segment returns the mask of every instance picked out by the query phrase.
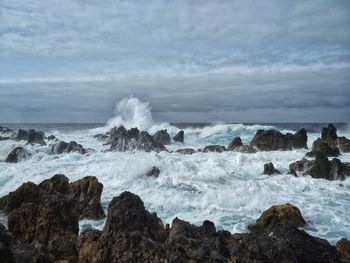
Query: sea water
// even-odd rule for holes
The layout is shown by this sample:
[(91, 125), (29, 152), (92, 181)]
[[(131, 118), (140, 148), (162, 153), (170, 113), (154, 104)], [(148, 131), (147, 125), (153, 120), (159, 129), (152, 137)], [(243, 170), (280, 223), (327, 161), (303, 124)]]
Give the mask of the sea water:
[[(111, 127), (123, 125), (127, 128), (137, 127), (141, 130), (147, 130), (152, 134), (161, 129), (167, 129), (172, 138), (181, 128), (185, 133), (185, 144), (173, 142), (166, 147), (170, 151), (187, 147), (198, 149), (210, 144), (218, 144), (227, 146), (234, 137), (240, 136), (244, 144), (248, 144), (258, 129), (274, 129), (284, 132), (294, 132), (304, 126), (308, 132), (308, 144), (309, 148), (327, 124), (229, 124), (225, 123), (207, 124), (179, 124), (157, 123), (153, 121), (149, 104), (132, 97), (123, 100), (116, 106), (116, 116), (106, 124), (0, 124), (12, 128), (32, 128), (43, 131), (48, 135), (52, 134), (64, 141), (76, 141), (85, 147), (95, 150), (85, 155), (74, 153), (58, 155), (49, 155), (47, 146), (32, 146), (12, 140), (0, 141), (0, 197), (16, 189), (23, 183), (29, 181), (38, 183), (56, 174), (65, 174), (72, 182), (88, 175), (96, 176), (103, 185), (102, 204), (106, 210), (111, 199), (124, 191), (129, 191), (139, 195), (144, 202), (146, 209), (157, 214), (165, 223), (171, 223), (175, 217), (200, 225), (205, 219), (213, 221), (218, 229), (224, 229), (233, 232), (246, 232), (248, 224), (252, 223), (267, 209), (273, 205), (291, 203), (300, 209), (307, 223), (305, 229), (308, 233), (327, 239), (333, 244), (342, 237), (350, 238), (350, 177), (343, 181), (329, 181), (322, 179), (315, 179), (309, 176), (295, 177), (287, 173), (289, 164), (304, 157), (307, 151), (303, 149), (288, 151), (259, 152), (252, 154), (234, 152), (214, 153), (197, 152), (192, 155), (184, 155), (174, 152), (147, 153), (142, 151), (118, 152), (109, 152), (107, 146), (93, 138), (95, 134), (108, 131)], [(4, 163), (7, 154), (18, 145), (24, 146), (31, 151), (33, 157), (15, 164)], [(270, 161), (283, 174), (274, 176), (263, 175), (263, 165)], [(99, 229), (103, 227), (104, 221), (84, 220), (80, 222), (80, 229), (92, 227)], [(350, 125), (337, 123), (338, 135), (350, 138)], [(147, 177), (146, 172), (153, 166), (157, 166), (161, 172), (158, 178)], [(350, 161), (350, 154), (346, 153), (338, 157), (343, 161)], [(0, 222), (6, 222), (6, 216), (0, 213)]]

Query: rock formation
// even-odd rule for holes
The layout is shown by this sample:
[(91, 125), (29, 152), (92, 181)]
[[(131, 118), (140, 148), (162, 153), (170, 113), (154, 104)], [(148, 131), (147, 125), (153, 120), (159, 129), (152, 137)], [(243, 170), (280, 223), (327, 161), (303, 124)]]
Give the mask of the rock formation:
[(16, 163), (26, 159), (30, 157), (31, 155), (31, 153), (26, 149), (20, 146), (15, 148), (14, 148), (8, 155), (5, 160), (5, 162), (12, 163)]
[(173, 137), (173, 140), (177, 142), (184, 143), (184, 132), (185, 131), (181, 130)]

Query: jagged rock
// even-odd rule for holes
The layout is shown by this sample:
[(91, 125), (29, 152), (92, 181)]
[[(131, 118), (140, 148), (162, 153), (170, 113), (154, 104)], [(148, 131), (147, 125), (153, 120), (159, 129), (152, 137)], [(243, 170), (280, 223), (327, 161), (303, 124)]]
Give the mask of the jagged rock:
[(49, 179), (47, 179), (43, 181), (39, 184), (40, 189), (44, 191), (46, 193), (44, 194), (56, 195), (58, 194), (67, 195), (69, 190), (69, 179), (64, 175), (60, 174), (56, 174)]
[(273, 162), (272, 164), (271, 162), (269, 163), (264, 164), (264, 169), (263, 174), (269, 175), (280, 174), (280, 171), (274, 168)]
[(254, 147), (261, 151), (290, 150), (300, 148), (307, 148), (307, 134), (305, 129), (301, 129), (293, 135), (288, 133), (283, 135), (281, 132), (274, 130), (258, 130), (255, 135), (250, 144), (250, 146)]
[(248, 229), (254, 232), (261, 233), (269, 234), (271, 232), (271, 228), (275, 225), (280, 224), (288, 224), (294, 227), (300, 227), (305, 225), (305, 221), (299, 209), (293, 205), (286, 203), (288, 204), (273, 206), (267, 210), (263, 212), (261, 216), (257, 219), (255, 224), (248, 225)]
[(183, 149), (178, 149), (176, 152), (183, 154), (192, 154), (196, 152), (193, 148), (185, 148)]
[(50, 137), (49, 135), (47, 139), (50, 141), (58, 141), (58, 138), (56, 136), (52, 135), (50, 135)]
[(243, 144), (240, 137), (235, 137), (232, 141), (228, 146), (227, 150), (229, 151), (233, 151), (234, 149), (238, 147), (243, 146)]
[(166, 129), (164, 130), (160, 130), (158, 131), (152, 136), (155, 141), (161, 144), (166, 145), (170, 144), (171, 140), (171, 138)]
[(316, 153), (317, 152), (321, 152), (325, 154), (327, 156), (333, 156), (335, 157), (340, 155), (340, 151), (339, 150), (336, 146), (332, 147), (325, 141), (319, 138), (313, 142), (312, 149), (312, 151), (307, 153), (306, 156), (310, 157), (314, 157)]
[(338, 254), (339, 260), (340, 263), (350, 263), (350, 241), (347, 239), (343, 238), (337, 242), (336, 245), (337, 250)]
[(331, 146), (335, 146), (337, 143), (338, 136), (337, 135), (337, 131), (336, 127), (332, 124), (329, 124), (327, 128), (323, 128), (322, 130), (321, 139), (326, 142)]
[(215, 145), (208, 145), (210, 146), (206, 146), (203, 150), (203, 152), (216, 152), (221, 153), (228, 150), (226, 148), (225, 146)]
[(185, 131), (181, 130), (173, 137), (173, 140), (177, 142), (184, 143), (184, 132)]
[(79, 213), (78, 204), (77, 200), (60, 196), (48, 196), (42, 204), (25, 204), (19, 208), (12, 210), (8, 216), (8, 223), (9, 231), (23, 244), (27, 244), (32, 245), (39, 249), (40, 253), (47, 262), (57, 262), (66, 260), (66, 262), (76, 262), (78, 258), (78, 254), (76, 248), (78, 238), (79, 226), (78, 227)]
[(34, 130), (35, 129), (33, 129), (29, 130), (29, 131), (27, 143), (34, 144), (46, 145), (46, 141), (45, 143), (44, 138), (45, 136), (43, 132), (39, 132)]
[(147, 171), (146, 175), (149, 176), (154, 177), (158, 177), (160, 173), (160, 169), (154, 166), (148, 171)]
[(78, 199), (79, 203), (80, 215), (80, 219), (86, 218), (93, 219), (101, 219), (105, 216), (103, 208), (102, 208), (100, 200), (103, 188), (103, 184), (98, 181), (96, 177), (92, 176), (87, 176), (79, 180), (69, 184), (69, 192), (71, 197)]
[(88, 262), (94, 263), (103, 262), (136, 262), (166, 262), (165, 253), (161, 245), (165, 240), (167, 235), (161, 220), (155, 214), (151, 214), (145, 210), (142, 200), (137, 196), (129, 192), (125, 192), (114, 198), (109, 205), (107, 220), (104, 228), (102, 232), (93, 231), (89, 230), (82, 233), (79, 239), (79, 258), (81, 263)]
[(297, 171), (303, 175), (308, 174), (315, 178), (323, 178), (329, 180), (335, 180), (339, 179), (343, 180), (345, 177), (350, 175), (350, 163), (342, 163), (338, 158), (334, 158), (330, 162), (327, 157), (324, 153), (320, 152), (316, 152), (315, 156), (315, 160), (308, 160), (304, 158), (300, 161), (295, 162), (289, 165), (289, 173), (297, 175)]
[(16, 139), (19, 140), (23, 140), (27, 141), (29, 136), (29, 132), (25, 130), (21, 129), (19, 129), (18, 132)]
[(31, 155), (31, 153), (26, 149), (20, 146), (15, 148), (14, 148), (8, 155), (5, 160), (5, 162), (12, 163), (16, 163), (26, 159), (30, 157)]
[(59, 154), (66, 153), (77, 152), (81, 154), (84, 154), (88, 151), (81, 145), (74, 141), (67, 143), (63, 141), (59, 141), (59, 142), (50, 145), (50, 149), (49, 150), (51, 154)]
[(338, 146), (341, 152), (350, 152), (350, 140), (343, 136), (344, 137), (338, 137), (337, 143), (338, 141)]

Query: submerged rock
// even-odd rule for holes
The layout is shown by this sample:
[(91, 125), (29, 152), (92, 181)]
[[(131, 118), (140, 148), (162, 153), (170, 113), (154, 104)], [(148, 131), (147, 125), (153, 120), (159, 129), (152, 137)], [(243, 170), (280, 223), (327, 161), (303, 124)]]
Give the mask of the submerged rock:
[(166, 145), (170, 144), (171, 140), (171, 138), (166, 129), (164, 130), (160, 130), (158, 131), (152, 136), (155, 141), (161, 144)]
[(273, 162), (272, 164), (271, 162), (269, 163), (264, 164), (264, 169), (263, 174), (269, 175), (280, 174), (280, 171), (274, 168)]
[(154, 166), (148, 171), (147, 171), (146, 175), (149, 176), (154, 177), (158, 177), (160, 173), (160, 169), (158, 167)]
[(203, 152), (216, 152), (221, 153), (228, 150), (226, 148), (225, 146), (215, 145), (208, 145), (210, 146), (206, 146), (203, 150)]
[(283, 151), (301, 148), (307, 148), (307, 134), (305, 129), (301, 129), (293, 135), (289, 133), (285, 134), (275, 130), (258, 130), (255, 135), (250, 144), (250, 146), (254, 147), (262, 151), (270, 151), (283, 150)]
[(20, 146), (15, 148), (14, 148), (8, 155), (5, 160), (5, 162), (11, 163), (15, 163), (19, 162), (28, 158), (32, 155), (28, 150)]
[(181, 130), (173, 137), (173, 140), (177, 142), (184, 143), (184, 132), (185, 131)]
[(182, 154), (192, 154), (196, 152), (197, 151), (192, 148), (185, 148), (183, 149), (179, 149), (175, 151)]
[(228, 151), (232, 151), (238, 147), (243, 146), (243, 144), (240, 137), (235, 137), (232, 141), (228, 146), (227, 149)]
[(50, 145), (49, 152), (52, 154), (58, 154), (76, 152), (82, 154), (84, 154), (88, 151), (81, 145), (74, 141), (67, 143), (63, 141), (59, 141), (59, 142)]

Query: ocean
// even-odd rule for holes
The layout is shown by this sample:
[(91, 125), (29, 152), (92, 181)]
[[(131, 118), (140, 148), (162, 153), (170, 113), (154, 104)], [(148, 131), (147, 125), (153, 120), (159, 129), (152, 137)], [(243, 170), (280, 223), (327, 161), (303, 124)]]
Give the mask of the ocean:
[[(181, 128), (185, 133), (185, 144), (173, 142), (166, 148), (170, 151), (187, 147), (198, 149), (210, 144), (228, 145), (234, 137), (240, 136), (244, 144), (248, 144), (258, 129), (274, 129), (284, 132), (294, 132), (303, 127), (307, 130), (309, 149), (314, 140), (320, 136), (322, 128), (329, 124), (323, 123), (275, 123), (271, 124), (233, 123), (198, 124), (160, 123), (153, 121), (150, 108), (137, 104), (122, 105), (115, 117), (105, 124), (0, 124), (15, 130), (20, 128), (44, 131), (47, 136), (51, 134), (64, 141), (76, 141), (85, 147), (95, 150), (85, 155), (74, 153), (58, 155), (48, 155), (48, 146), (32, 146), (12, 140), (0, 141), (0, 197), (16, 189), (23, 183), (29, 181), (38, 183), (56, 174), (65, 174), (72, 182), (88, 175), (94, 175), (103, 183), (102, 204), (105, 209), (112, 198), (127, 190), (140, 196), (148, 210), (155, 213), (166, 223), (170, 223), (176, 217), (199, 225), (206, 219), (213, 221), (218, 229), (224, 229), (233, 232), (246, 232), (248, 224), (253, 223), (263, 211), (276, 204), (291, 203), (300, 209), (307, 223), (304, 229), (310, 234), (327, 239), (333, 244), (342, 237), (350, 238), (350, 177), (343, 181), (329, 181), (322, 179), (315, 179), (309, 176), (297, 177), (288, 174), (289, 164), (304, 157), (308, 150), (304, 149), (285, 151), (259, 152), (252, 154), (234, 152), (212, 153), (197, 152), (192, 155), (184, 155), (173, 152), (148, 153), (140, 151), (120, 152), (107, 152), (109, 147), (94, 138), (95, 134), (108, 131), (113, 126), (123, 125), (127, 128), (137, 127), (141, 130), (147, 130), (152, 134), (161, 129), (166, 129), (172, 138)], [(17, 145), (23, 145), (32, 152), (31, 158), (15, 164), (4, 163), (7, 154)], [(282, 174), (274, 176), (263, 175), (263, 165), (271, 161)], [(81, 230), (91, 227), (102, 229), (104, 221), (82, 220), (79, 225)], [(350, 138), (350, 124), (337, 123), (338, 135)], [(158, 178), (147, 177), (146, 172), (153, 166), (157, 166), (161, 172)], [(350, 152), (338, 157), (343, 161), (350, 161)], [(6, 223), (6, 216), (1, 214), (0, 221)]]

